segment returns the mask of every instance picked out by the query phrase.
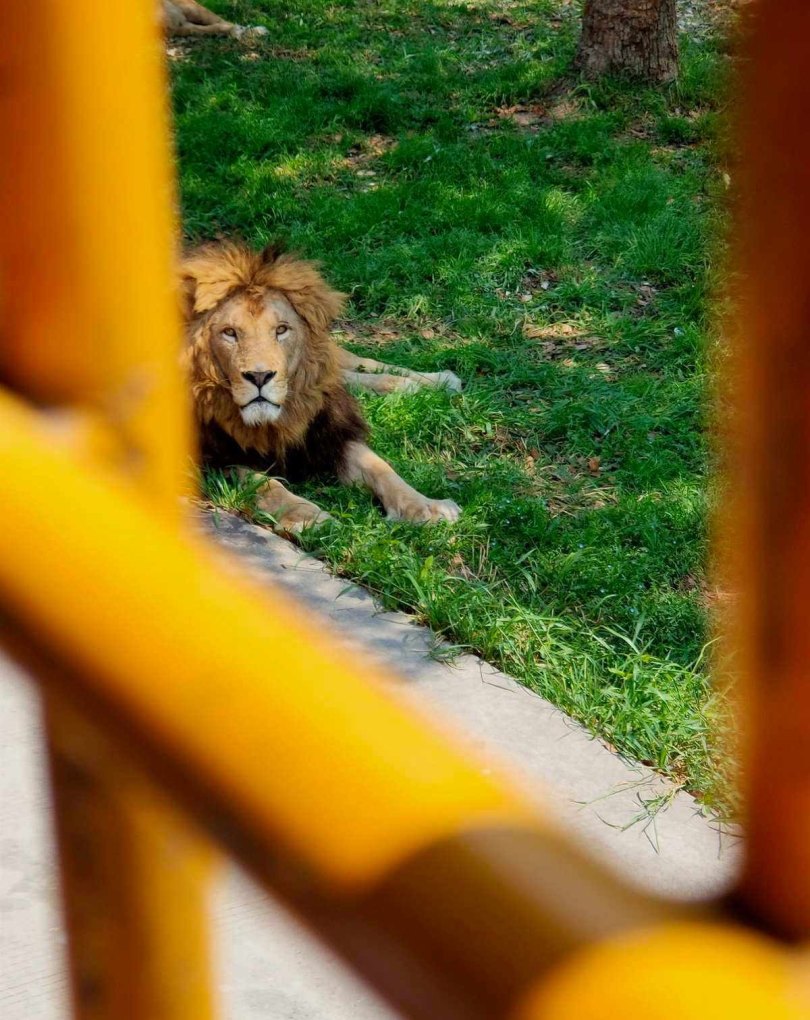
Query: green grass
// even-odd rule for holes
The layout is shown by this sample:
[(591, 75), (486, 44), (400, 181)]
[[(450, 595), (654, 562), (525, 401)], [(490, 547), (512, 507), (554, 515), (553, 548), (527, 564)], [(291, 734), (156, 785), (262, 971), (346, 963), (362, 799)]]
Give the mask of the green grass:
[[(576, 39), (577, 10), (550, 0), (504, 3), (409, 0), (222, 3), (211, 4), (237, 21), (267, 24), (271, 36), (252, 50), (223, 39), (198, 43), (172, 65), (185, 233), (191, 239), (237, 234), (257, 245), (279, 238), (324, 264), (329, 279), (352, 296), (342, 337), (357, 351), (423, 370), (451, 368), (465, 380), (465, 392), (363, 398), (376, 449), (427, 494), (454, 498), (466, 511), (458, 525), (425, 529), (386, 522), (365, 492), (314, 484), (303, 491), (336, 517), (338, 522), (304, 540), (342, 575), (363, 581), (388, 604), (409, 609), (455, 645), (477, 651), (559, 705), (623, 752), (658, 768), (721, 809), (729, 804), (723, 760), (712, 742), (711, 723), (723, 713), (723, 698), (708, 687), (705, 582), (708, 457), (704, 431), (709, 272), (723, 220), (722, 96), (726, 58), (711, 44), (683, 43), (684, 70), (678, 86), (653, 90), (614, 80), (596, 85), (565, 80)], [(248, 511), (251, 499), (212, 478), (215, 502)]]

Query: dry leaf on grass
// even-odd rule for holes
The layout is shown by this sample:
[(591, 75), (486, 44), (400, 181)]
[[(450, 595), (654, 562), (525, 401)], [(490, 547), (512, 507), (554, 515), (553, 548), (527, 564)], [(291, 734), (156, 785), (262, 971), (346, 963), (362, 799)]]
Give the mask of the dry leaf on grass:
[(454, 554), (449, 563), (451, 573), (466, 580), (470, 580), (474, 579), (476, 575), (467, 565), (459, 553)]
[(581, 327), (565, 322), (543, 325), (539, 325), (526, 321), (522, 327), (523, 335), (528, 339), (540, 339), (561, 340), (581, 337), (585, 334)]
[(509, 16), (507, 13), (495, 12), (488, 15), (489, 20), (494, 23), (506, 25), (517, 31), (524, 31), (533, 28), (534, 24), (530, 21), (517, 21)]
[(569, 97), (562, 97), (548, 108), (548, 114), (553, 120), (557, 121), (565, 119), (572, 119), (580, 114), (580, 107), (577, 99)]
[(529, 292), (540, 290), (545, 291), (558, 282), (558, 275), (553, 270), (537, 269), (530, 269), (526, 273), (521, 282), (520, 287), (522, 291)]
[(546, 107), (538, 103), (532, 104), (521, 104), (496, 108), (495, 112), (498, 120), (509, 120), (518, 126), (527, 130), (534, 131), (550, 122)]

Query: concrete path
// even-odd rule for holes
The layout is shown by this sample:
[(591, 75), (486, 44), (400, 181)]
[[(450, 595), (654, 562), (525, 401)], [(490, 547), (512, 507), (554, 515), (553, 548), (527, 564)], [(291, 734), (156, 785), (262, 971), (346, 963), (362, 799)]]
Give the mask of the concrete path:
[[(531, 796), (552, 798), (562, 823), (574, 830), (601, 858), (629, 880), (663, 895), (696, 900), (723, 890), (733, 876), (739, 853), (739, 840), (702, 814), (697, 803), (646, 769), (623, 761), (549, 704), (477, 658), (465, 655), (449, 666), (435, 659), (436, 639), (403, 614), (380, 611), (366, 591), (331, 576), (320, 564), (266, 531), (221, 512), (204, 523), (216, 542), (241, 557), (243, 565), (260, 581), (279, 584), (330, 623), (340, 641), (398, 670), (397, 688), (462, 732), (467, 742), (492, 760), (511, 764)], [(62, 959), (63, 938), (55, 903), (55, 883), (36, 698), (27, 681), (0, 659), (0, 1016), (5, 1020), (53, 1020), (66, 1016)], [(212, 911), (218, 986), (228, 1020), (316, 1020), (387, 1020), (391, 1014), (235, 869), (228, 870), (213, 892)], [(663, 797), (668, 806), (651, 815), (644, 803)]]

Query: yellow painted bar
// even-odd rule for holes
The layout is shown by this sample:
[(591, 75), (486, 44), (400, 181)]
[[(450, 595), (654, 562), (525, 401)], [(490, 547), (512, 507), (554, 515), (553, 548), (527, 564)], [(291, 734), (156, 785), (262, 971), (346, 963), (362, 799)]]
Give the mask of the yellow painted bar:
[[(441, 738), (408, 716), (368, 682), (369, 674), (337, 653), (324, 635), (312, 634), (287, 601), (259, 594), (213, 566), (205, 550), (182, 541), (133, 502), (129, 487), (78, 473), (64, 453), (51, 451), (47, 438), (37, 439), (36, 416), (8, 397), (0, 398), (0, 491), (4, 517), (0, 535), (0, 587), (5, 605), (27, 620), (42, 642), (88, 676), (104, 675), (110, 686), (100, 694), (158, 744), (181, 742), (203, 776), (216, 776), (231, 798), (265, 826), (268, 842), (277, 839), (336, 887), (352, 888), (373, 881), (417, 848), (471, 821), (529, 819), (533, 814), (461, 755), (447, 750)], [(359, 767), (365, 747), (374, 753), (377, 769)], [(399, 776), (396, 796), (391, 791), (391, 776)], [(54, 591), (71, 593), (69, 598), (53, 598)]]
[[(0, 273), (4, 318), (0, 360), (3, 376), (25, 394), (58, 410), (52, 442), (68, 437), (131, 480), (154, 514), (179, 525), (179, 493), (189, 472), (189, 427), (185, 391), (177, 363), (180, 336), (171, 265), (174, 235), (165, 86), (155, 4), (124, 0), (115, 6), (114, 23), (93, 0), (32, 0), (5, 10), (0, 46), (4, 88), (0, 91), (0, 130), (7, 141), (0, 167)], [(211, 852), (177, 812), (92, 723), (66, 711), (64, 702), (50, 700), (46, 714), (75, 1007), (82, 1020), (110, 1020), (124, 1016), (147, 1020), (204, 1020), (211, 1015), (206, 891)]]
[(293, 905), (411, 1017), (452, 1020), (492, 1020), (533, 975), (572, 948), (626, 927), (656, 924), (674, 910), (631, 891), (602, 869), (489, 770), (448, 743), (444, 735), (394, 701), (362, 663), (336, 652), (327, 634), (314, 634), (287, 601), (253, 588), (201, 546), (180, 538), (131, 497), (129, 487), (83, 469), (43, 437), (38, 416), (0, 395), (0, 596), (13, 627), (3, 638), (59, 662), (62, 671), (42, 677), (145, 764), (215, 837)]
[(54, 807), (65, 881), (74, 993), (78, 1015), (84, 1020), (147, 1018), (154, 1020), (200, 1020), (212, 1014), (207, 892), (211, 868), (208, 852), (201, 851), (201, 836), (99, 727), (76, 711), (53, 691), (46, 701), (52, 785), (57, 794)]
[(166, 88), (154, 3), (149, 0), (121, 0), (107, 16), (96, 0), (29, 0), (5, 8), (0, 44), (3, 87), (0, 91), (0, 130), (7, 141), (0, 164), (0, 277), (3, 289), (3, 337), (0, 343), (0, 374), (17, 389), (49, 405), (82, 404), (106, 421), (121, 443), (115, 465), (139, 481), (160, 514), (176, 515), (176, 494), (187, 484), (190, 420), (177, 362), (180, 337), (172, 268), (175, 241)]
[(738, 1020), (807, 1020), (810, 1015), (810, 984), (807, 980), (807, 954), (791, 951), (760, 934), (733, 925), (677, 924), (635, 933), (586, 948), (572, 955), (524, 998), (509, 1020), (692, 1020), (723, 1018)]

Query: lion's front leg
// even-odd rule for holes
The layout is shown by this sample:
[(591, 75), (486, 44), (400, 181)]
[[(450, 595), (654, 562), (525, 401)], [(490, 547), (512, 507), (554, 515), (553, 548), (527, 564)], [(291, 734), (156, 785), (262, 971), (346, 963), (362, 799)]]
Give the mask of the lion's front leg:
[(314, 503), (292, 493), (280, 482), (256, 472), (240, 468), (238, 474), (241, 479), (261, 480), (257, 493), (257, 507), (274, 518), (275, 524), (274, 530), (280, 534), (295, 535), (300, 534), (306, 528), (318, 526), (332, 519), (330, 515), (321, 509)]
[(456, 521), (462, 511), (453, 500), (433, 500), (423, 495), (405, 482), (392, 467), (362, 442), (349, 442), (346, 448), (341, 481), (348, 484), (362, 483), (368, 487), (381, 501), (388, 517), (394, 520), (403, 520), (418, 523), (434, 523), (441, 520)]

